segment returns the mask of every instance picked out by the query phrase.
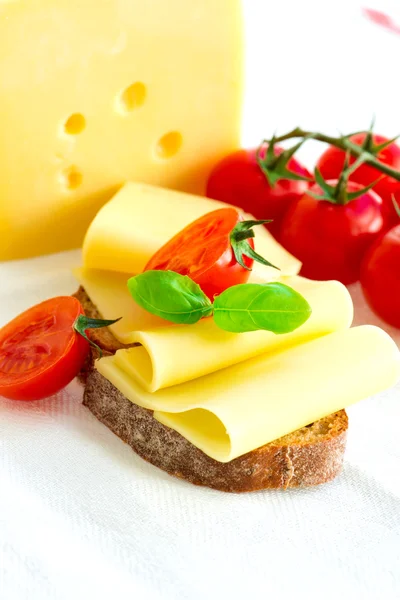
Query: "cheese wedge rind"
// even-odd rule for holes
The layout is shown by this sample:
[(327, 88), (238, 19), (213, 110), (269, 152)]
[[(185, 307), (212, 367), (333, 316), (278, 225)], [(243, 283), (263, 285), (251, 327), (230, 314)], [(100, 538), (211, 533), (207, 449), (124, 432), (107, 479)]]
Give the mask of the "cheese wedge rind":
[(382, 330), (373, 326), (363, 326), (331, 334), (272, 355), (262, 355), (199, 379), (152, 393), (146, 391), (115, 364), (111, 356), (96, 362), (97, 369), (132, 402), (154, 411), (154, 417), (165, 425), (174, 429), (209, 456), (221, 462), (227, 462), (308, 424), (394, 385), (400, 376), (400, 352), (393, 340)]

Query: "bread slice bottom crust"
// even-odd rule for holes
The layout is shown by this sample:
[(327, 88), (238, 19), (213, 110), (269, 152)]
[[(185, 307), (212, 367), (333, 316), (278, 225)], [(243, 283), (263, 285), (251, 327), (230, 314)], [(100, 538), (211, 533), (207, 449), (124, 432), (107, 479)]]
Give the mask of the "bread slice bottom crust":
[[(139, 456), (170, 474), (196, 484), (227, 492), (247, 492), (261, 490), (312, 486), (330, 481), (339, 474), (342, 466), (347, 436), (348, 418), (344, 410), (328, 416), (227, 463), (221, 463), (209, 457), (178, 433), (158, 422), (150, 411), (132, 403), (98, 372), (94, 368), (94, 352), (81, 374), (81, 380), (85, 384), (84, 403), (99, 420), (131, 447)], [(106, 354), (112, 354), (121, 348), (128, 347), (118, 342), (109, 329), (92, 330), (91, 337)], [(107, 315), (101, 315), (82, 286), (75, 295), (80, 301), (87, 317), (107, 319)]]
[(260, 490), (311, 486), (327, 482), (336, 477), (341, 470), (345, 448), (348, 423), (346, 412), (342, 410), (233, 460), (228, 463), (221, 463), (209, 457), (178, 433), (158, 422), (151, 411), (138, 406), (130, 401), (96, 370), (91, 370), (87, 376), (83, 402), (99, 420), (131, 447), (139, 456), (168, 473), (197, 485), (201, 485), (227, 492), (247, 492)]

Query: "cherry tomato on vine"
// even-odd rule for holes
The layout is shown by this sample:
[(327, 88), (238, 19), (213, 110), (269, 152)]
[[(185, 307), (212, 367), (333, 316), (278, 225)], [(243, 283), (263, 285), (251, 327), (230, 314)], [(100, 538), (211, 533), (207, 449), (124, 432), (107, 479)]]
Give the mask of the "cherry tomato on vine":
[(263, 224), (263, 221), (243, 221), (239, 211), (233, 208), (223, 208), (208, 213), (187, 226), (156, 252), (147, 264), (144, 271), (155, 270), (170, 270), (189, 277), (200, 286), (204, 293), (212, 300), (217, 295), (229, 287), (246, 282), (249, 278), (250, 270), (254, 260), (269, 266), (274, 266), (254, 252), (254, 245), (252, 227), (259, 224)]
[(0, 396), (15, 400), (36, 400), (50, 396), (61, 390), (79, 373), (88, 355), (90, 343), (86, 333), (87, 329), (109, 325), (116, 321), (105, 321), (85, 318), (81, 303), (72, 296), (51, 298), (27, 310), (15, 318), (0, 330)]
[[(276, 237), (279, 231), (283, 217), (288, 208), (293, 201), (303, 194), (309, 185), (307, 181), (284, 179), (279, 179), (272, 188), (257, 161), (257, 149), (250, 150), (240, 150), (226, 157), (213, 168), (208, 181), (206, 195), (211, 198), (237, 206), (259, 219), (272, 219), (272, 222), (266, 225), (267, 229)], [(288, 170), (305, 177), (310, 178), (310, 174), (293, 156), (288, 162), (287, 166)], [(284, 149), (275, 147), (275, 155), (280, 155)]]
[(400, 225), (397, 225), (375, 241), (366, 254), (362, 263), (360, 280), (364, 295), (369, 305), (376, 314), (391, 325), (400, 328)]
[[(385, 217), (389, 226), (397, 222), (397, 216), (392, 204), (392, 193), (400, 194), (400, 185), (398, 181), (391, 177), (385, 176), (378, 181), (382, 174), (379, 170), (365, 163), (359, 166), (350, 176), (350, 180), (357, 182), (366, 186), (376, 181), (377, 182), (373, 189), (376, 193), (382, 197)], [(331, 145), (321, 156), (318, 161), (317, 167), (325, 179), (337, 179), (342, 171), (345, 159), (345, 152)], [(400, 147), (393, 142), (389, 145), (378, 152), (376, 156), (381, 162), (397, 170), (400, 170)], [(367, 133), (359, 133), (350, 137), (350, 140), (357, 145), (362, 146), (366, 139)], [(390, 141), (386, 137), (376, 134), (372, 134), (372, 142), (375, 147)], [(355, 157), (350, 157), (350, 164), (354, 163)]]
[[(382, 200), (374, 191), (368, 191), (344, 204), (336, 204), (327, 200), (316, 199), (310, 193), (306, 193), (292, 204), (285, 217), (282, 226), (280, 240), (284, 247), (303, 262), (301, 274), (309, 279), (322, 280), (336, 279), (347, 285), (358, 280), (361, 262), (365, 252), (383, 229), (384, 221), (382, 214)], [(364, 187), (354, 182), (347, 182), (347, 194), (360, 192)], [(323, 189), (315, 183), (308, 192), (323, 196)], [(326, 182), (332, 186), (337, 184), (337, 180)]]

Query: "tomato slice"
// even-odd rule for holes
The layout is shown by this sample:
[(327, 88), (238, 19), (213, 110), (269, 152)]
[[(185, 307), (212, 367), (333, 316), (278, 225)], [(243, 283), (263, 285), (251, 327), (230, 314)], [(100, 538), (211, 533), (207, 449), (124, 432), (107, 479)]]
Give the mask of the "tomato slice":
[[(231, 286), (246, 282), (249, 277), (249, 271), (238, 263), (235, 258), (230, 239), (230, 234), (242, 219), (240, 214), (235, 208), (222, 208), (206, 214), (187, 226), (156, 252), (147, 264), (144, 270), (170, 270), (188, 276), (200, 286), (205, 294), (212, 300), (215, 296)], [(254, 262), (250, 257), (244, 256), (243, 261), (249, 270)], [(254, 248), (253, 240), (249, 238), (248, 243)]]
[(14, 319), (0, 330), (0, 395), (13, 400), (35, 400), (50, 396), (62, 389), (76, 376), (82, 367), (89, 351), (89, 341), (75, 331), (74, 325), (78, 317), (83, 314), (82, 306), (76, 298), (68, 296), (50, 299), (29, 309)]

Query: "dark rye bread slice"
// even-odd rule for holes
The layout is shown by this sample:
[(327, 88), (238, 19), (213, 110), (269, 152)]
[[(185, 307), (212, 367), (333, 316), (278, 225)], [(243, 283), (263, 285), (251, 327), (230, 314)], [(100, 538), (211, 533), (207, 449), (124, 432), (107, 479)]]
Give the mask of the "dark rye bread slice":
[(221, 463), (209, 457), (178, 433), (155, 420), (152, 411), (139, 407), (130, 401), (96, 370), (91, 370), (87, 378), (83, 403), (102, 422), (144, 459), (172, 475), (196, 484), (227, 492), (247, 492), (271, 488), (288, 488), (317, 485), (333, 479), (341, 470), (346, 441), (348, 421), (345, 411), (340, 411), (231, 461), (227, 463)]
[[(144, 459), (168, 473), (197, 485), (202, 485), (226, 492), (247, 492), (256, 490), (312, 486), (330, 481), (339, 474), (342, 466), (347, 434), (348, 420), (345, 410), (337, 412), (244, 455), (228, 463), (221, 463), (209, 457), (178, 433), (160, 423), (153, 417), (153, 413), (132, 403), (98, 372), (94, 369), (92, 359), (87, 366), (83, 404), (89, 408), (93, 414)], [(107, 353), (113, 353), (124, 346), (117, 341), (108, 329), (92, 331), (92, 338)], [(86, 315), (95, 318), (102, 318), (84, 290), (80, 288), (76, 295), (83, 305)]]

